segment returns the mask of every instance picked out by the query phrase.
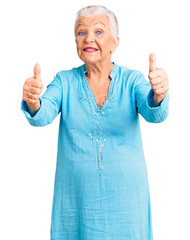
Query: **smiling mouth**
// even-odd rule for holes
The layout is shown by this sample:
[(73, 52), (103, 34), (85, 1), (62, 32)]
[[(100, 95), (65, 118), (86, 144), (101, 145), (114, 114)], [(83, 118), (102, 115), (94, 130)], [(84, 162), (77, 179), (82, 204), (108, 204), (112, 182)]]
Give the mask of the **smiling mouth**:
[(98, 49), (90, 47), (86, 47), (88, 48), (84, 48), (83, 51), (88, 53), (93, 52), (99, 51), (98, 50)]

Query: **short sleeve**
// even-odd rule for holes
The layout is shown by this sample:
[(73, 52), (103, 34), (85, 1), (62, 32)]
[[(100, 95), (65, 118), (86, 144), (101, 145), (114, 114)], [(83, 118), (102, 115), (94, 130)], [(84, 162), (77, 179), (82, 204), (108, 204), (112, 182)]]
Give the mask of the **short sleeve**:
[(46, 90), (44, 94), (40, 97), (40, 101), (41, 105), (39, 110), (36, 112), (34, 116), (32, 115), (27, 106), (26, 102), (22, 99), (21, 105), (21, 109), (25, 115), (29, 123), (34, 126), (44, 126), (51, 123), (61, 110), (62, 104), (62, 93), (63, 93), (62, 89), (62, 84), (59, 73), (57, 73), (52, 82), (48, 85)]

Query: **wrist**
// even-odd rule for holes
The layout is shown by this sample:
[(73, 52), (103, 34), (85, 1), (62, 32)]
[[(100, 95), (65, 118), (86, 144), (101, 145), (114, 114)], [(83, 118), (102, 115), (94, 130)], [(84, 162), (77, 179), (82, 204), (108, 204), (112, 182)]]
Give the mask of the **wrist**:
[(158, 94), (160, 95), (154, 94), (153, 99), (153, 100), (156, 104), (160, 104), (162, 100), (163, 100), (166, 95), (166, 93), (162, 94)]
[(29, 112), (32, 117), (36, 114), (39, 109), (41, 105), (40, 103), (40, 99), (35, 103), (28, 103), (26, 102), (28, 112)]
[(26, 102), (27, 105), (30, 110), (34, 112), (34, 111), (38, 111), (40, 107), (40, 99), (38, 99), (38, 101), (36, 103)]

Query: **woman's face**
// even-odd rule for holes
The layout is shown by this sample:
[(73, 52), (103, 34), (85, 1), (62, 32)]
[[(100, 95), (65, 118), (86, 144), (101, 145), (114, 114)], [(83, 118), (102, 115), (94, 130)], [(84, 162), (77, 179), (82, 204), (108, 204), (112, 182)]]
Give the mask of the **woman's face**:
[(86, 63), (90, 64), (103, 63), (109, 61), (110, 63), (112, 53), (114, 52), (117, 47), (119, 42), (119, 38), (115, 39), (112, 35), (110, 28), (110, 22), (108, 16), (104, 15), (94, 15), (96, 16), (88, 17), (83, 17), (79, 18), (76, 24), (75, 31), (75, 39), (77, 46), (77, 52), (80, 59)]

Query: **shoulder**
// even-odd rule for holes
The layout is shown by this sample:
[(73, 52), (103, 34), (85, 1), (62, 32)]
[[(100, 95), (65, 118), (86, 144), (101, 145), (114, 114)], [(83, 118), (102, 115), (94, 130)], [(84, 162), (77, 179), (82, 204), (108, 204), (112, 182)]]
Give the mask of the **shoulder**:
[(119, 66), (118, 64), (118, 75), (119, 79), (122, 79), (122, 83), (124, 80), (125, 84), (130, 85), (132, 85), (139, 84), (137, 83), (143, 79), (145, 79), (144, 75), (141, 71), (134, 69), (129, 68), (125, 66)]
[(143, 75), (144, 74), (140, 71), (135, 69), (128, 68), (125, 66), (119, 66), (118, 64), (119, 69), (119, 73), (122, 75), (125, 75), (127, 77), (131, 77), (133, 78), (138, 77)]
[(56, 76), (57, 75), (61, 78), (69, 77), (76, 76), (77, 77), (80, 73), (81, 66), (77, 67), (73, 67), (72, 69), (65, 70), (61, 70), (58, 72), (57, 72)]
[(82, 69), (84, 68), (83, 64), (82, 66), (74, 67), (72, 69), (60, 70), (60, 71), (56, 73), (56, 78), (58, 78), (62, 85), (66, 86), (67, 85), (74, 82), (77, 82), (79, 78), (82, 74)]

